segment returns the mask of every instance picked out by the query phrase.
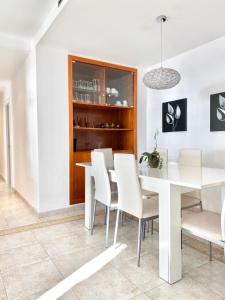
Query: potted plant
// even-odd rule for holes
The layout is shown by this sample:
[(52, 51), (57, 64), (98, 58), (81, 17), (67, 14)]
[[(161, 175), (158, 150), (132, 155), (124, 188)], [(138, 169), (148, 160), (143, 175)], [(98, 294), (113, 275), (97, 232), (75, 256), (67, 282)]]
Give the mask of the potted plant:
[(154, 135), (154, 143), (155, 145), (153, 151), (151, 153), (147, 152), (144, 152), (141, 156), (139, 162), (140, 163), (146, 161), (148, 165), (152, 168), (159, 168), (161, 169), (163, 165), (163, 160), (160, 156), (159, 152), (157, 150), (158, 145), (157, 138), (159, 131), (157, 130)]

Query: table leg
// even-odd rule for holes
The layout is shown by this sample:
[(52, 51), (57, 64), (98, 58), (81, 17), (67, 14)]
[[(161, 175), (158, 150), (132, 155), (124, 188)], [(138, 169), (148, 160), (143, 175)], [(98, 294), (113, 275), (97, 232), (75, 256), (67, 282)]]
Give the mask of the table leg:
[(85, 227), (90, 230), (91, 230), (92, 222), (92, 216), (94, 207), (94, 182), (93, 177), (91, 172), (91, 168), (85, 168)]
[(181, 193), (181, 187), (173, 185), (167, 182), (163, 183), (161, 181), (161, 187), (159, 190), (159, 272), (160, 278), (171, 284), (172, 284), (178, 281), (182, 278), (182, 268), (181, 245), (181, 201), (180, 197)]

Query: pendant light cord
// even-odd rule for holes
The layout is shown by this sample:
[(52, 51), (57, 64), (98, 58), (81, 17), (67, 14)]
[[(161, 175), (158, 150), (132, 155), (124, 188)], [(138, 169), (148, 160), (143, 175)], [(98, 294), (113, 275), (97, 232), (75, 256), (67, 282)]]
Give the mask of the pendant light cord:
[(161, 69), (163, 66), (162, 67), (163, 56), (163, 22), (164, 22), (162, 18), (160, 24), (161, 22)]

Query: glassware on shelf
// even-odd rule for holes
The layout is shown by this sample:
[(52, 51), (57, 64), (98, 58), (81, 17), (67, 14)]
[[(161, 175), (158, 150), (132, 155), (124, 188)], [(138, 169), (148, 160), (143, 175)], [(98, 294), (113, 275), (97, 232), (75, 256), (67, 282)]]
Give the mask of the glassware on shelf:
[(73, 88), (77, 89), (78, 87), (78, 81), (73, 80)]
[(73, 84), (73, 88), (77, 90), (81, 90), (95, 92), (99, 92), (100, 90), (100, 80), (98, 79), (93, 79), (92, 81), (80, 80), (75, 81), (74, 79)]
[(97, 93), (98, 89), (98, 79), (93, 79), (93, 87), (94, 91), (96, 91)]
[(78, 92), (75, 91), (74, 94), (74, 100), (78, 100)]
[(78, 80), (77, 88), (78, 87), (80, 89), (82, 89), (82, 80)]
[(93, 91), (93, 82), (88, 81), (86, 82), (87, 86), (87, 90), (92, 91)]
[(91, 103), (91, 96), (88, 94), (83, 95), (85, 96), (85, 102), (87, 103)]

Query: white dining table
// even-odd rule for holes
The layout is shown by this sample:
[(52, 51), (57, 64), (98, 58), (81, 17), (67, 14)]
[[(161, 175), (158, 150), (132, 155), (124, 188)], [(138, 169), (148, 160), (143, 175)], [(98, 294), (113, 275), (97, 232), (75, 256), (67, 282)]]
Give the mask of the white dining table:
[[(200, 167), (195, 167), (180, 165), (176, 163), (168, 163), (168, 165), (160, 169), (139, 166), (139, 176), (142, 189), (158, 193), (159, 197), (159, 277), (169, 283), (172, 284), (182, 279), (181, 234), (181, 194), (186, 190), (200, 190), (217, 186), (221, 186), (221, 202), (224, 201), (225, 195), (225, 169), (221, 169)], [(94, 183), (91, 163), (77, 163), (77, 166), (84, 167), (85, 169), (85, 226), (89, 229), (91, 229), (91, 224), (94, 200)], [(115, 170), (109, 170), (110, 177), (111, 181), (116, 182), (117, 180)]]

